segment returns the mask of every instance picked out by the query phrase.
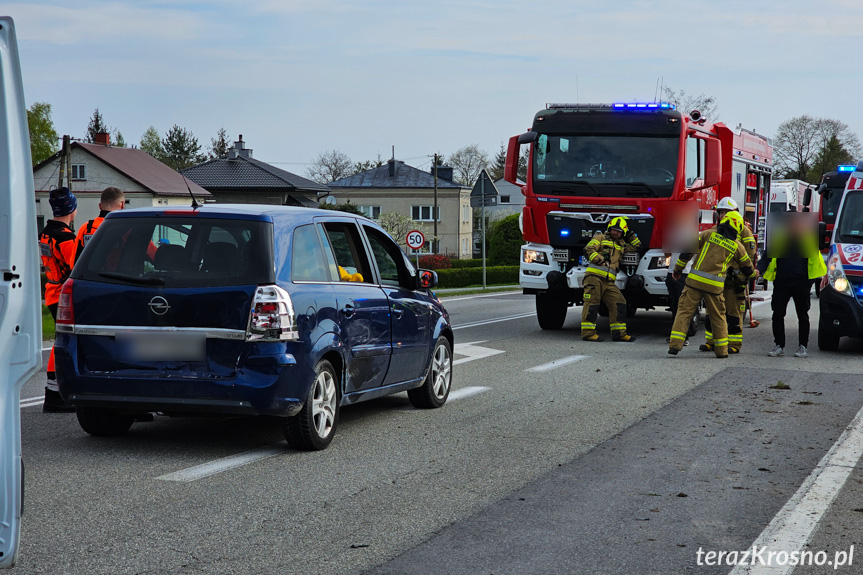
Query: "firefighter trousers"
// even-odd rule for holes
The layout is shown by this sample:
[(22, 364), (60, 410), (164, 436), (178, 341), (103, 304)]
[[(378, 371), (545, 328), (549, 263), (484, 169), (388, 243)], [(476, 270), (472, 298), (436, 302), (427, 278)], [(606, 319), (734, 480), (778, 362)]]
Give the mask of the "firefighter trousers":
[[(725, 313), (729, 347), (734, 349), (738, 352), (742, 349), (743, 337), (743, 333), (742, 328), (745, 315), (747, 290), (745, 286), (741, 287), (726, 285), (723, 293), (726, 309)], [(713, 345), (712, 323), (709, 316), (705, 323), (705, 343), (709, 346)]]
[(596, 334), (596, 323), (601, 302), (605, 304), (609, 312), (610, 328), (613, 340), (617, 340), (626, 335), (626, 300), (620, 290), (615, 284), (613, 280), (606, 280), (594, 275), (587, 275), (584, 280), (584, 300), (582, 311), (581, 336), (587, 338)]
[(680, 351), (684, 344), (691, 319), (697, 311), (699, 302), (703, 299), (705, 308), (712, 324), (713, 342), (713, 351), (717, 357), (728, 357), (728, 342), (724, 298), (723, 294), (711, 294), (687, 285), (681, 295), (670, 338), (669, 348)]

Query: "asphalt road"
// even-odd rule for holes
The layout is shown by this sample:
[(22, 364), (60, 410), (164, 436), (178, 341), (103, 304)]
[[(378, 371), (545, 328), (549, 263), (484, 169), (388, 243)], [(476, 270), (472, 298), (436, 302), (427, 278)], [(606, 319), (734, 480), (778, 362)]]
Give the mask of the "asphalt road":
[[(628, 322), (637, 342), (586, 344), (579, 339), (580, 308), (571, 309), (563, 331), (541, 332), (533, 315), (533, 299), (516, 293), (444, 299), (457, 330), (453, 395), (444, 409), (413, 410), (404, 394), (345, 408), (333, 445), (319, 453), (289, 451), (274, 421), (254, 418), (223, 420), (157, 418), (155, 422), (135, 424), (128, 436), (98, 440), (80, 430), (73, 414), (42, 414), (38, 402), (45, 377), (34, 377), (21, 392), (26, 488), (19, 573), (74, 574), (505, 573), (728, 573), (732, 568), (698, 565), (697, 551), (744, 549), (752, 545), (818, 468), (862, 406), (860, 342), (846, 341), (839, 353), (820, 353), (813, 342), (808, 359), (765, 357), (772, 344), (768, 304), (755, 307), (762, 326), (745, 330), (743, 353), (721, 361), (697, 350), (698, 338), (676, 358), (665, 353), (670, 314), (664, 311), (641, 312)], [(845, 549), (861, 537), (863, 474), (847, 457), (840, 462), (851, 476), (838, 484), (835, 501), (813, 488), (826, 504), (808, 545), (819, 550)], [(797, 332), (793, 310), (788, 310), (789, 342)], [(810, 317), (817, 326), (817, 299)], [(770, 389), (781, 380), (791, 389)], [(855, 561), (863, 565), (863, 547)]]

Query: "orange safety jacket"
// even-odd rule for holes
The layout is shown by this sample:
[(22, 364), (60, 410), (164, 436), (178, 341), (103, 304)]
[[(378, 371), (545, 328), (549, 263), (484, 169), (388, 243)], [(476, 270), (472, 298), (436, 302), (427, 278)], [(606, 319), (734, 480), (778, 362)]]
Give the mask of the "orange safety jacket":
[(87, 244), (104, 220), (105, 216), (110, 212), (102, 210), (97, 218), (90, 220), (79, 228), (75, 242), (76, 246), (74, 260), (77, 261)]
[(73, 267), (75, 255), (75, 233), (69, 226), (62, 222), (55, 220), (48, 220), (39, 238), (41, 260), (46, 272), (45, 305), (50, 306), (58, 303), (63, 283), (68, 279)]

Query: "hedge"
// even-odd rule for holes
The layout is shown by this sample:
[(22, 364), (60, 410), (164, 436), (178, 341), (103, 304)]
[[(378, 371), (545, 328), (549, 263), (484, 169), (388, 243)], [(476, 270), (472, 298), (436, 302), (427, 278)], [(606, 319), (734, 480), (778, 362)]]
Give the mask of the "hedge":
[[(466, 287), (476, 285), (482, 285), (482, 267), (460, 268), (455, 268), (437, 271), (438, 279), (438, 288), (444, 289)], [(515, 266), (498, 266), (486, 268), (486, 285), (508, 285), (519, 284), (519, 266)]]
[(471, 268), (482, 267), (482, 258), (479, 259), (460, 259), (462, 260), (454, 259), (451, 262), (451, 267), (454, 269)]

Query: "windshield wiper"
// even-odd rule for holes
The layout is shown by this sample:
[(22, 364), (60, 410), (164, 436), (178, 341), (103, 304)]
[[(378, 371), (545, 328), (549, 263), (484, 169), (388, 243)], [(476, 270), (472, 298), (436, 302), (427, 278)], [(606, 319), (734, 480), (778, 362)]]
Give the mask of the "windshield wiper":
[(156, 277), (143, 278), (136, 276), (128, 276), (126, 275), (106, 272), (97, 274), (101, 277), (120, 280), (143, 285), (164, 285), (164, 279)]
[(589, 182), (585, 180), (576, 180), (569, 183), (586, 186), (592, 190), (597, 196), (601, 196), (600, 190), (595, 186)]
[[(655, 197), (659, 197), (659, 195), (656, 190), (656, 189), (651, 186), (645, 182), (628, 182), (624, 185), (631, 185), (640, 186), (646, 190)], [(636, 193), (641, 194), (645, 192), (640, 192), (628, 191), (626, 195), (635, 195)]]

